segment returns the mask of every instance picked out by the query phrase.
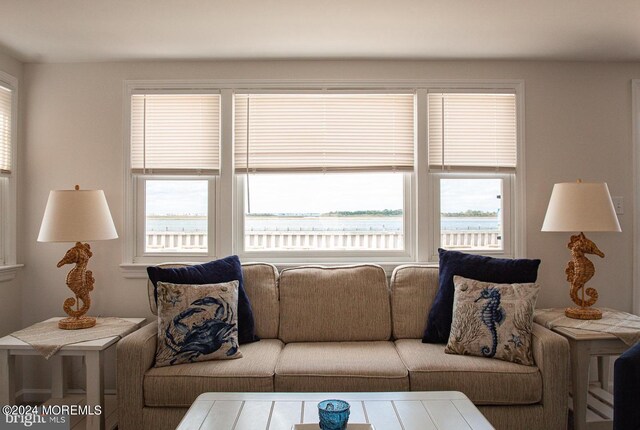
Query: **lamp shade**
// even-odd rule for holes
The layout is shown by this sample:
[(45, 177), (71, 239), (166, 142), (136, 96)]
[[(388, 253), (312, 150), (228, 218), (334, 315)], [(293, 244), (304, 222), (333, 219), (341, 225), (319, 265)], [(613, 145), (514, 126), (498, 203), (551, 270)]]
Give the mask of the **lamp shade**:
[(103, 190), (77, 190), (54, 190), (50, 192), (38, 237), (38, 242), (81, 242), (114, 239), (118, 237), (109, 209)]
[(607, 183), (589, 183), (576, 182), (572, 183), (558, 183), (554, 185), (541, 231), (558, 232), (620, 232), (621, 230), (615, 211), (608, 188)]

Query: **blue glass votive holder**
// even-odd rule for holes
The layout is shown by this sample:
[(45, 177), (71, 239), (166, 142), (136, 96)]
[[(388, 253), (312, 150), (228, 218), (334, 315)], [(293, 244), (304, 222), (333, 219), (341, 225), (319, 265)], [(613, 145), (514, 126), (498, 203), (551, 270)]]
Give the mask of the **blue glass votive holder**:
[(318, 404), (319, 418), (319, 425), (321, 430), (345, 430), (346, 428), (350, 412), (350, 406), (348, 402), (342, 400), (332, 399), (322, 401)]

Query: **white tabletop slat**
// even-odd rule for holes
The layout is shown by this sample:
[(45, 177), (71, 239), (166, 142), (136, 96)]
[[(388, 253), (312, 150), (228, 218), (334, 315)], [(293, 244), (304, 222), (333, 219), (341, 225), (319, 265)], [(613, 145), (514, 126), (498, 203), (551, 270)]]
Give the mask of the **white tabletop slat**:
[(422, 402), (432, 419), (439, 428), (445, 429), (468, 430), (472, 429), (456, 407), (451, 401), (441, 400), (435, 400), (433, 401), (424, 401)]
[(216, 401), (208, 413), (202, 424), (201, 429), (224, 428), (233, 428), (239, 415), (239, 413), (243, 403), (242, 401)]
[(395, 430), (403, 430), (396, 414), (392, 403), (388, 401), (365, 401), (364, 404), (369, 421), (376, 429)]
[(192, 405), (188, 412), (183, 418), (176, 430), (194, 430), (199, 429), (202, 423), (215, 403), (216, 402), (201, 402), (196, 401)]
[[(349, 422), (358, 423), (368, 423), (366, 416), (364, 412), (363, 402), (356, 400), (347, 400), (350, 404), (350, 415)], [(316, 418), (318, 413), (316, 409)]]
[(262, 429), (266, 429), (274, 402), (268, 401), (245, 401), (242, 410), (241, 414), (236, 424), (235, 430), (254, 430), (257, 428)]
[(461, 413), (469, 425), (473, 428), (491, 428), (491, 425), (487, 419), (480, 412), (470, 400), (466, 399), (461, 399), (457, 400), (453, 400), (452, 402)]
[(439, 430), (433, 423), (422, 403), (419, 401), (396, 401), (394, 404), (397, 412), (402, 422), (404, 430)]
[(267, 430), (291, 430), (291, 427), (295, 424), (300, 424), (302, 417), (302, 401), (279, 401), (274, 404), (271, 416), (270, 424)]
[(303, 405), (303, 416), (302, 423), (315, 423), (319, 422), (317, 403), (319, 402), (309, 401), (305, 401)]

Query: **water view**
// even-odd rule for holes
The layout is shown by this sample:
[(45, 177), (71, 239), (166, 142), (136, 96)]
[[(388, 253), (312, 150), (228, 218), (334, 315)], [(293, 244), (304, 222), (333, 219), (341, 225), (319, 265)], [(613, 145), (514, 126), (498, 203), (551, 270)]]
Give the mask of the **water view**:
[[(245, 221), (245, 231), (402, 231), (403, 222), (402, 217), (316, 217), (300, 216), (274, 217), (246, 216)], [(207, 221), (205, 217), (149, 216), (147, 220), (147, 231), (162, 232), (166, 231), (173, 232), (202, 232), (207, 230)], [(442, 217), (441, 229), (449, 231), (474, 230), (499, 230), (499, 221), (495, 218), (480, 218)]]
[[(403, 206), (405, 191), (405, 176), (391, 173), (333, 174), (320, 174), (291, 174), (256, 175), (246, 179), (245, 185), (244, 249), (252, 251), (304, 250), (405, 250)], [(181, 181), (149, 180), (146, 184), (146, 249), (160, 252), (200, 250), (206, 249), (208, 236), (207, 220), (208, 184), (203, 180), (185, 180)], [(441, 234), (440, 247), (459, 249), (495, 249), (501, 246), (501, 234), (502, 181), (498, 179), (442, 179), (440, 183)]]

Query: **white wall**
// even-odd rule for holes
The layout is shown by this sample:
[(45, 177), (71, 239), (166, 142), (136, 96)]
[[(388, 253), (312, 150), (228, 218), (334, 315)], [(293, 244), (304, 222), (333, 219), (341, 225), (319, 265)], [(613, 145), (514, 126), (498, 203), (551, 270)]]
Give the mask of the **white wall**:
[[(18, 237), (23, 263), (27, 264), (22, 277), (22, 324), (27, 325), (61, 313), (61, 303), (69, 294), (63, 280), (67, 271), (54, 267), (66, 250), (67, 244), (37, 243), (36, 239), (49, 190), (79, 184), (84, 188), (100, 188), (105, 190), (118, 231), (123, 232), (123, 79), (324, 79), (525, 79), (527, 256), (543, 259), (539, 277), (542, 288), (539, 307), (569, 305), (568, 290), (564, 277), (564, 267), (569, 257), (567, 248), (568, 234), (541, 233), (540, 229), (553, 183), (578, 179), (589, 181), (607, 181), (613, 195), (625, 197), (626, 213), (620, 217), (623, 234), (590, 234), (607, 258), (596, 262), (597, 273), (591, 284), (600, 290), (599, 305), (630, 311), (632, 300), (632, 201), (631, 78), (640, 78), (640, 63), (484, 62), (370, 61), (339, 62), (329, 61), (267, 61), (263, 62), (177, 62), (52, 64), (28, 64), (24, 66), (25, 131), (21, 162), (23, 181), (20, 188), (20, 216), (23, 226)], [(120, 240), (93, 243), (94, 257), (91, 262), (96, 280), (92, 308), (93, 315), (149, 316), (144, 280), (123, 279), (120, 270), (122, 244)], [(47, 387), (42, 364), (34, 360), (24, 383), (29, 387)], [(0, 283), (0, 295), (9, 285)]]

